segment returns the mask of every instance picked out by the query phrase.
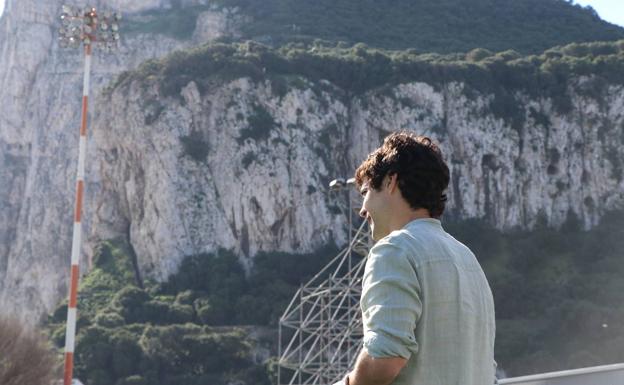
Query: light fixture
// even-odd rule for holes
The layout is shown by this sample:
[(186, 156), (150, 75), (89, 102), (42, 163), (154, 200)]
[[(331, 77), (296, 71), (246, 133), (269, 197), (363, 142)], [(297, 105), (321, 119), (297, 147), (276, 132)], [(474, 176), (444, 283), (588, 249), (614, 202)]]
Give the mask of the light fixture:
[(77, 48), (82, 43), (89, 46), (98, 45), (103, 49), (107, 51), (117, 46), (120, 40), (119, 27), (118, 22), (121, 18), (121, 14), (116, 12), (106, 11), (101, 13), (99, 19), (97, 8), (89, 6), (80, 8), (69, 5), (62, 5), (60, 18), (62, 27), (59, 30), (59, 46), (63, 48)]
[(340, 190), (345, 184), (345, 180), (341, 178), (337, 178), (339, 179), (335, 179), (330, 182), (329, 186), (331, 190)]

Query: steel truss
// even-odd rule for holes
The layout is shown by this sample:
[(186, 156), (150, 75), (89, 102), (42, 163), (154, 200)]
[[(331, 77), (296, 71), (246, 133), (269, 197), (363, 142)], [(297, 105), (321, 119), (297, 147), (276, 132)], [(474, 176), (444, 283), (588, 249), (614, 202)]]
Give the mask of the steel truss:
[(354, 364), (362, 344), (362, 321), (359, 303), (365, 258), (372, 243), (366, 221), (362, 221), (356, 229), (352, 225), (353, 212), (350, 192), (347, 191), (349, 204), (348, 213), (350, 242), (347, 247), (343, 250), (309, 281), (298, 290), (280, 320), (279, 329), (279, 354), (278, 385), (301, 385), (305, 384), (322, 385), (332, 384), (343, 376)]

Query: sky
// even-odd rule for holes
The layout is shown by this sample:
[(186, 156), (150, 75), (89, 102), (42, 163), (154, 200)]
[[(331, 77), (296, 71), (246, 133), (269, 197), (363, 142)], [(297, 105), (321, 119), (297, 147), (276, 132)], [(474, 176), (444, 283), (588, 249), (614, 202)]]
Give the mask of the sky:
[[(601, 18), (607, 21), (624, 27), (624, 0), (576, 0), (573, 2), (584, 6), (589, 5), (593, 7), (597, 11)], [(2, 15), (4, 8), (5, 0), (0, 0), (0, 15)]]
[[(596, 10), (599, 15), (602, 19), (614, 24), (616, 24), (624, 27), (624, 0), (575, 0), (574, 3), (579, 4), (585, 6), (589, 5)], [(0, 0), (1, 3), (4, 0)]]

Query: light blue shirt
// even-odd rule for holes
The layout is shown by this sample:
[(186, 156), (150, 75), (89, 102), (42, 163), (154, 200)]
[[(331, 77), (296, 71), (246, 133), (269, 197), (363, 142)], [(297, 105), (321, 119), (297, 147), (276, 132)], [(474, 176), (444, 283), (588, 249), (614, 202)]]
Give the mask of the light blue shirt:
[(402, 229), (393, 232), (379, 241), (370, 251), (364, 272), (361, 302), (364, 330), (364, 347), (370, 356), (377, 358), (386, 357), (402, 357), (409, 360), (392, 384), (397, 385), (489, 385), (494, 383), (495, 368), (494, 355), (495, 323), (494, 304), (491, 290), (482, 269), (471, 250), (444, 231), (439, 220), (431, 218), (413, 220)]

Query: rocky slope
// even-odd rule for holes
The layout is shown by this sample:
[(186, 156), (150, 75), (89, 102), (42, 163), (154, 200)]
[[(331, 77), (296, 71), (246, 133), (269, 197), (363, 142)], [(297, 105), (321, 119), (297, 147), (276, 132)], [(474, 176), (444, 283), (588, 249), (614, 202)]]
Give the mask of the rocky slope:
[[(141, 275), (162, 279), (174, 272), (182, 256), (223, 248), (235, 250), (249, 267), (253, 255), (260, 250), (307, 252), (331, 241), (345, 242), (342, 220), (328, 201), (326, 187), (331, 178), (349, 175), (365, 155), (392, 129), (403, 128), (427, 134), (440, 141), (451, 167), (453, 183), (449, 191), (449, 218), (483, 217), (500, 228), (531, 228), (540, 217), (557, 227), (573, 212), (587, 228), (596, 223), (603, 213), (624, 203), (622, 170), (624, 137), (624, 87), (612, 84), (600, 102), (574, 91), (592, 78), (577, 77), (570, 83), (572, 106), (568, 114), (559, 113), (549, 98), (534, 98), (519, 92), (516, 97), (526, 118), (520, 127), (509, 123), (490, 111), (494, 94), (464, 92), (465, 84), (455, 80), (436, 87), (423, 82), (408, 82), (383, 90), (353, 95), (331, 83), (292, 76), (285, 86), (268, 77), (260, 80), (243, 77), (206, 85), (189, 79), (179, 93), (164, 95), (158, 83), (149, 79), (125, 81), (103, 93), (102, 88), (118, 73), (151, 58), (221, 36), (236, 35), (235, 23), (221, 11), (214, 10), (198, 15), (198, 24), (189, 40), (137, 32), (128, 37), (116, 56), (98, 56), (94, 65), (84, 230), (84, 269), (98, 241), (123, 236), (133, 245)], [(61, 1), (40, 5), (32, 0), (10, 1), (0, 23), (0, 246), (0, 307), (3, 313), (17, 312), (34, 320), (66, 296), (77, 145), (81, 75), (81, 54), (61, 51), (55, 47), (54, 17)], [(134, 11), (172, 6), (163, 1), (118, 2), (112, 5)]]

